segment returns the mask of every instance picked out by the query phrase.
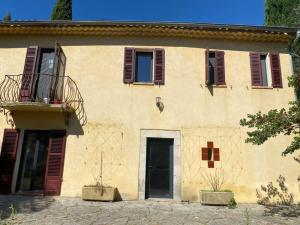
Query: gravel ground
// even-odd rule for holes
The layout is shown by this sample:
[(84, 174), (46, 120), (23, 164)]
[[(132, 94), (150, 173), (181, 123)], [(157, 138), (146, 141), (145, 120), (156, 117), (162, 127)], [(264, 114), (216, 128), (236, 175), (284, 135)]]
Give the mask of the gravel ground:
[[(92, 224), (137, 225), (135, 224), (146, 225), (175, 225), (179, 224), (192, 225), (196, 224), (217, 225), (247, 225), (245, 224), (258, 225), (295, 224), (300, 225), (300, 217), (264, 216), (265, 207), (255, 204), (239, 204), (237, 209), (229, 209), (226, 207), (206, 206), (196, 203), (189, 204), (170, 201), (157, 201), (153, 200), (139, 201), (124, 201), (111, 203), (83, 201), (79, 198), (24, 196), (10, 195), (12, 196), (0, 196), (0, 213), (1, 217), (0, 224), (28, 224), (32, 225), (51, 224), (81, 224), (85, 225)], [(17, 212), (14, 216), (10, 216), (10, 211), (9, 207), (12, 203), (15, 207)]]

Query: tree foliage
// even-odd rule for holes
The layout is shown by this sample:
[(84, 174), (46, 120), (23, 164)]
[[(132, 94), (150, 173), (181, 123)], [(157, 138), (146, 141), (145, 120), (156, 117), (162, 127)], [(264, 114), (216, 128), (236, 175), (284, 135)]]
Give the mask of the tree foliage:
[(9, 11), (8, 13), (4, 15), (3, 20), (3, 22), (10, 22), (11, 20), (11, 14)]
[(245, 118), (240, 121), (241, 126), (246, 126), (250, 128), (256, 128), (252, 131), (247, 132), (248, 136), (246, 139), (246, 143), (251, 143), (261, 145), (271, 137), (275, 137), (280, 134), (289, 135), (295, 135), (293, 140), (291, 144), (283, 151), (283, 155), (290, 153), (292, 153), (300, 148), (300, 131), (299, 127), (300, 121), (300, 101), (295, 101), (290, 103), (291, 107), (287, 110), (283, 108), (279, 110), (275, 109), (270, 110), (268, 113), (264, 114), (260, 111), (254, 115), (248, 114), (246, 120)]
[(265, 0), (265, 25), (270, 26), (299, 26), (300, 24), (300, 0)]
[(72, 20), (72, 0), (57, 0), (57, 1), (53, 9), (51, 17), (51, 20)]

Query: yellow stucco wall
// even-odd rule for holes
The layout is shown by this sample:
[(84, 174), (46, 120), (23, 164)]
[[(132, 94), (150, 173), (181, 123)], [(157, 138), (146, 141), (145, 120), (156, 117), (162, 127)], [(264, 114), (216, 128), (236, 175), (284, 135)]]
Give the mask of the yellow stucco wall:
[[(234, 190), (237, 202), (256, 202), (255, 189), (261, 185), (274, 180), (281, 174), (286, 177), (288, 186), (295, 195), (296, 199), (300, 199), (298, 176), (300, 172), (299, 165), (289, 156), (282, 158), (281, 153), (291, 140), (288, 136), (272, 139), (261, 146), (254, 146), (244, 143), (246, 131), (239, 126), (239, 120), (248, 114), (285, 106), (295, 98), (293, 89), (288, 87), (287, 77), (292, 74), (291, 60), (283, 43), (264, 43), (164, 38), (61, 36), (0, 36), (0, 75), (22, 73), (27, 45), (37, 45), (51, 48), (56, 40), (60, 43), (67, 57), (66, 75), (71, 76), (78, 85), (85, 103), (85, 109), (88, 119), (87, 125), (81, 128), (76, 118), (72, 118), (67, 128), (68, 134), (61, 196), (80, 196), (82, 185), (93, 184), (99, 174), (102, 151), (102, 163), (103, 184), (117, 186), (123, 199), (138, 199), (138, 192), (140, 129), (154, 129), (177, 130), (181, 132), (181, 200), (199, 201), (199, 191), (208, 188), (204, 178), (207, 170), (207, 162), (201, 160), (201, 147), (205, 147), (207, 141), (214, 141), (215, 146), (220, 148), (221, 161), (216, 163), (216, 167), (224, 169), (224, 188)], [(165, 85), (160, 86), (146, 85), (123, 85), (123, 71), (124, 47), (149, 48), (165, 48)], [(283, 85), (283, 89), (251, 89), (249, 51), (268, 52), (273, 51), (280, 52)], [(205, 85), (205, 48), (225, 50), (225, 58), (226, 88), (214, 88), (210, 91)], [(13, 115), (19, 129), (63, 129), (65, 126), (63, 118), (59, 113), (31, 112), (20, 112)], [(155, 97), (161, 97), (165, 107), (161, 114), (155, 104)], [(8, 127), (3, 115), (1, 119), (1, 128)]]

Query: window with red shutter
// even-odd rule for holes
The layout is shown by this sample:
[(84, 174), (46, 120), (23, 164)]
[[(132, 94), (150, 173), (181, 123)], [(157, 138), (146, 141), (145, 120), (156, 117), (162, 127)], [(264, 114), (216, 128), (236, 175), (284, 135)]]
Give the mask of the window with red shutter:
[(60, 45), (56, 43), (54, 48), (41, 48), (37, 46), (29, 46), (27, 49), (23, 74), (21, 84), (19, 98), (20, 101), (34, 101), (49, 98), (51, 103), (59, 104), (62, 101), (63, 77), (65, 75), (66, 57)]
[[(282, 82), (280, 64), (279, 56), (280, 55), (271, 53), (272, 54), (258, 53), (250, 53), (250, 57), (251, 75), (252, 86), (267, 87), (272, 87), (270, 86), (281, 88), (282, 86)], [(272, 80), (272, 86), (271, 83), (271, 78)]]
[(15, 129), (5, 129), (4, 132), (1, 150), (0, 155), (0, 193), (7, 194), (11, 192), (11, 186), (15, 163), (19, 137), (19, 131)]
[(205, 59), (206, 67), (206, 84), (209, 85), (225, 85), (225, 69), (224, 52), (222, 51), (212, 51), (206, 50), (205, 55), (206, 61)]
[(64, 131), (57, 131), (59, 132), (54, 132), (51, 136), (49, 142), (48, 155), (46, 168), (45, 179), (45, 189), (44, 191), (45, 195), (60, 195), (61, 187), (63, 172), (64, 159), (66, 140), (66, 132)]
[(165, 84), (165, 53), (164, 49), (159, 48), (152, 50), (153, 49), (147, 50), (143, 49), (125, 48), (124, 59), (124, 72), (123, 81), (125, 84), (136, 83), (153, 83), (157, 85), (161, 85)]

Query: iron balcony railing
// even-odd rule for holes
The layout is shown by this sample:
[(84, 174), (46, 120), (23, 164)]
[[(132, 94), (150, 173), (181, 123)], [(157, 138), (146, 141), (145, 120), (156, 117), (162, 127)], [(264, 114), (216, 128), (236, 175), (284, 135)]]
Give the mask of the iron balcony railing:
[(0, 85), (0, 106), (6, 104), (37, 102), (48, 104), (63, 104), (68, 109), (75, 111), (76, 115), (83, 125), (86, 123), (86, 115), (84, 110), (83, 99), (77, 86), (75, 82), (68, 76), (58, 76), (46, 74), (33, 74), (28, 81), (28, 76), (21, 74), (17, 75), (5, 75), (4, 79)]

